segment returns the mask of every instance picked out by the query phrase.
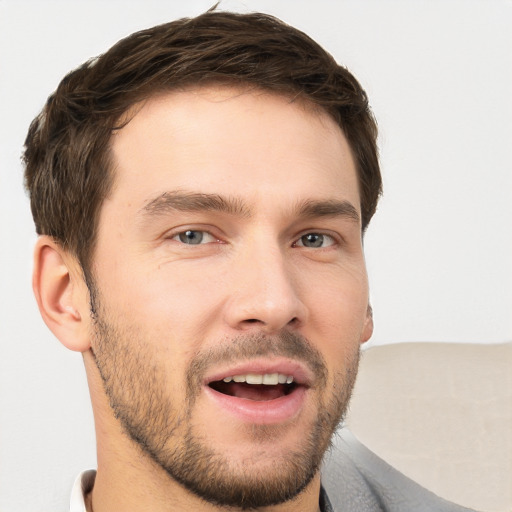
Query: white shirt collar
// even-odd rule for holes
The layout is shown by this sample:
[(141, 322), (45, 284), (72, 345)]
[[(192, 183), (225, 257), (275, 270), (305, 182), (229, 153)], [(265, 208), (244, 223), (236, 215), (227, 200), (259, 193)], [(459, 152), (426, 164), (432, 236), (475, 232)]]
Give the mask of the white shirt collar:
[(78, 475), (73, 485), (70, 501), (70, 512), (86, 512), (85, 502), (84, 497), (92, 490), (96, 474), (96, 470), (87, 470)]

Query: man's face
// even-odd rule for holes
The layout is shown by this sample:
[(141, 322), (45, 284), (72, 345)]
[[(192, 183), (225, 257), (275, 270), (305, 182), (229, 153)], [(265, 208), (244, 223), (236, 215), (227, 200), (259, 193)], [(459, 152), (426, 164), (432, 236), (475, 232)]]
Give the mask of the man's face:
[(269, 93), (221, 88), (205, 88), (161, 95), (142, 104), (129, 123), (112, 137), (116, 177), (112, 193), (102, 207), (93, 267), (95, 315), (91, 345), (113, 410), (129, 435), (175, 480), (207, 500), (217, 504), (255, 507), (282, 502), (298, 494), (314, 477), (333, 432), (346, 407), (356, 373), (360, 343), (370, 336), (367, 281), (362, 247), (358, 185), (354, 163), (345, 136), (328, 115)]

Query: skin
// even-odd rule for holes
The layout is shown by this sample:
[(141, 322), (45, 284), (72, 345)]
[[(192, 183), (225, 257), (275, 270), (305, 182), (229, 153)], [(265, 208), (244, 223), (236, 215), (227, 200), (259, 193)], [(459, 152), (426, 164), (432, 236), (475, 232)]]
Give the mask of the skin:
[[(114, 415), (105, 387), (112, 386), (117, 400), (134, 417), (148, 405), (149, 392), (165, 405), (173, 429), (162, 449), (163, 458), (182, 445), (187, 429), (218, 453), (234, 476), (249, 466), (252, 477), (275, 479), (285, 470), (289, 454), (301, 448), (323, 410), (330, 410), (335, 396), (347, 402), (361, 344), (370, 338), (373, 327), (368, 308), (368, 285), (361, 238), (360, 203), (355, 165), (345, 136), (329, 116), (297, 101), (259, 91), (212, 87), (158, 95), (133, 109), (131, 121), (111, 138), (116, 175), (113, 191), (102, 206), (92, 269), (96, 289), (100, 326), (90, 314), (90, 297), (76, 260), (46, 236), (39, 239), (35, 254), (34, 289), (45, 322), (69, 349), (83, 351), (96, 424), (99, 473), (87, 506), (96, 512), (134, 510), (214, 511), (220, 509), (198, 498), (174, 479), (127, 434), (120, 419)], [(240, 352), (239, 361), (223, 359), (237, 347), (263, 340), (279, 348), (282, 332), (303, 338), (324, 365), (325, 379), (321, 382), (306, 360), (298, 359), (312, 380), (293, 416), (267, 425), (249, 422), (222, 410), (199, 385), (191, 401), (186, 385), (191, 363), (205, 354), (223, 354), (206, 368), (205, 375), (226, 372), (234, 365), (252, 358)], [(294, 500), (261, 510), (317, 512), (320, 477), (318, 472)], [(231, 208), (191, 208), (189, 198), (195, 193), (221, 197)], [(187, 229), (203, 233), (202, 243), (193, 246), (182, 242)], [(323, 234), (322, 244), (308, 248), (306, 234)], [(306, 204), (338, 205), (328, 215)], [(153, 383), (137, 374), (137, 363), (154, 375)], [(169, 206), (179, 193), (185, 197), (186, 209)], [(324, 451), (333, 429), (323, 432), (318, 445)], [(135, 360), (130, 378), (121, 370)], [(262, 357), (266, 363), (276, 358), (268, 349)], [(280, 360), (294, 361), (294, 356), (279, 354)], [(115, 356), (127, 354), (116, 367)], [(160, 431), (168, 424), (157, 424)]]

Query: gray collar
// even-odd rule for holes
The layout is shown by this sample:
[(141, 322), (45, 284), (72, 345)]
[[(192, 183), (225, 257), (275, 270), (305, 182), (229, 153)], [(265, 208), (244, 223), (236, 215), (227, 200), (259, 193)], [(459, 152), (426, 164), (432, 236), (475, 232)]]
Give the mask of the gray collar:
[(334, 510), (332, 506), (328, 496), (322, 485), (320, 489), (320, 494), (319, 501), (320, 511), (323, 512), (334, 512)]

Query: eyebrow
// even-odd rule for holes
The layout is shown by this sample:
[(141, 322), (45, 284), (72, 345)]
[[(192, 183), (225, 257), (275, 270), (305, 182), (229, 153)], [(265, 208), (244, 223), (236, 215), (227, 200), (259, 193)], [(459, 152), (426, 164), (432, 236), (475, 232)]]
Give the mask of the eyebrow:
[(308, 218), (331, 217), (345, 217), (357, 223), (360, 223), (360, 216), (357, 210), (349, 201), (343, 200), (307, 200), (298, 205), (297, 210), (300, 217)]
[[(213, 211), (247, 218), (251, 216), (252, 212), (242, 199), (234, 197), (228, 197), (217, 194), (196, 193), (177, 191), (169, 191), (161, 194), (147, 203), (141, 210), (142, 215), (156, 216), (174, 212), (186, 212)], [(360, 216), (357, 210), (348, 200), (310, 200), (299, 202), (295, 209), (297, 216), (303, 218), (340, 217), (344, 217), (357, 223), (360, 223)]]
[(170, 191), (162, 194), (147, 203), (140, 211), (145, 215), (159, 215), (174, 212), (186, 212), (211, 211), (246, 217), (250, 217), (250, 211), (240, 199), (227, 197), (216, 194), (192, 193), (177, 191)]

